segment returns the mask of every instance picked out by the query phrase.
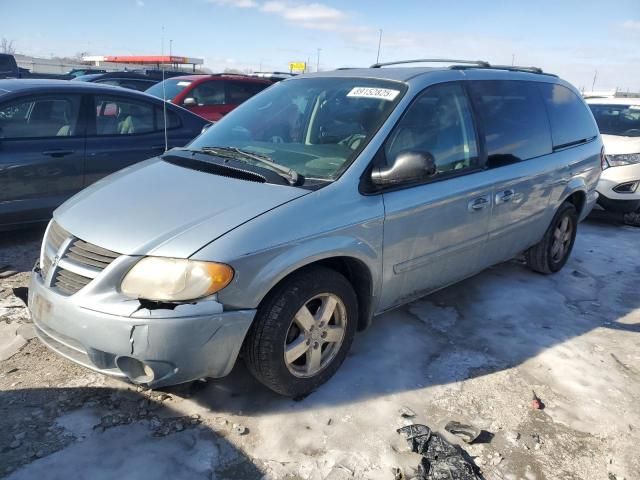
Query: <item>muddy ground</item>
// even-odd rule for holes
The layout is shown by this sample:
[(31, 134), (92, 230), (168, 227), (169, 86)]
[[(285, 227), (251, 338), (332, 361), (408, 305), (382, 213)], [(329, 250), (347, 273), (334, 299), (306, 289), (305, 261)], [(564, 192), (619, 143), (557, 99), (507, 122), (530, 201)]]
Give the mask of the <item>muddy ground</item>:
[[(129, 479), (150, 478), (257, 479), (387, 479), (411, 477), (419, 461), (394, 430), (410, 422), (426, 424), (466, 450), (486, 479), (640, 479), (640, 250), (640, 229), (611, 222), (601, 215), (582, 223), (573, 254), (563, 272), (549, 277), (532, 273), (518, 261), (501, 264), (471, 279), (376, 319), (371, 329), (357, 336), (350, 355), (333, 380), (300, 402), (276, 396), (254, 381), (240, 362), (228, 378), (150, 392), (78, 367), (48, 351), (34, 336), (22, 299), (30, 270), (37, 257), (43, 229), (0, 234), (0, 265), (18, 273), (0, 272), (0, 475), (13, 479)], [(459, 420), (484, 430), (478, 442), (468, 446), (442, 429), (449, 420)], [(532, 390), (543, 401), (544, 409), (531, 408)], [(403, 418), (401, 409), (410, 409), (416, 417)]]

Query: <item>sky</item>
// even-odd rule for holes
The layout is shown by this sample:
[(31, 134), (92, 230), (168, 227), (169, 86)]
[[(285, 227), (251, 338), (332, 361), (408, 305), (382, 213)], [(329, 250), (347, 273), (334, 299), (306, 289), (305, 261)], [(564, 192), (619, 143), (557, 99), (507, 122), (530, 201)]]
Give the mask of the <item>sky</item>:
[(508, 1), (504, 0), (397, 0), (393, 1), (341, 0), (68, 0), (0, 0), (1, 37), (13, 40), (18, 53), (37, 56), (70, 56), (82, 51), (100, 55), (168, 54), (170, 39), (174, 55), (204, 58), (205, 66), (215, 71), (231, 68), (288, 71), (289, 61), (308, 61), (314, 70), (318, 62), (321, 70), (350, 66), (367, 66), (376, 62), (380, 29), (382, 33), (380, 62), (416, 58), (452, 58), (482, 60), (500, 64), (532, 65), (557, 74), (582, 89), (590, 90), (595, 79), (595, 89), (617, 88), (640, 92), (640, 0), (581, 1), (563, 0)]

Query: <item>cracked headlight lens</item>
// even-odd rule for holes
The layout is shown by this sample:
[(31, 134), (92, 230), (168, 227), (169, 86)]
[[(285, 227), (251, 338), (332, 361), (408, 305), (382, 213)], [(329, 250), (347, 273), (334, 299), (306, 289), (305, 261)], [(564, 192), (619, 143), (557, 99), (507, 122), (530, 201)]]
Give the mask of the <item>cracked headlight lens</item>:
[(621, 166), (633, 164), (640, 163), (640, 153), (636, 153), (632, 154), (626, 154), (610, 155), (606, 155), (607, 162), (610, 167)]
[(132, 298), (138, 298), (157, 301), (184, 301), (198, 299), (212, 294), (226, 287), (233, 280), (234, 272), (230, 266), (219, 263), (157, 257), (145, 257), (136, 263), (125, 276), (121, 284), (121, 289), (124, 294)]

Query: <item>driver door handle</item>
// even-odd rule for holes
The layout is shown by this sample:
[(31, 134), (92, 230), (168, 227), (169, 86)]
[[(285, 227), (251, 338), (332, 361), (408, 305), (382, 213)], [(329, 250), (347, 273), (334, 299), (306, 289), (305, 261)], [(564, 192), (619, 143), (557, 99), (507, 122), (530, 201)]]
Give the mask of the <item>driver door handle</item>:
[(490, 205), (490, 199), (489, 195), (484, 195), (486, 196), (479, 197), (472, 200), (468, 204), (468, 210), (471, 212), (478, 211), (483, 209)]
[(70, 155), (74, 153), (74, 150), (52, 150), (48, 151), (43, 151), (42, 154), (46, 156), (50, 156), (56, 158), (58, 158)]

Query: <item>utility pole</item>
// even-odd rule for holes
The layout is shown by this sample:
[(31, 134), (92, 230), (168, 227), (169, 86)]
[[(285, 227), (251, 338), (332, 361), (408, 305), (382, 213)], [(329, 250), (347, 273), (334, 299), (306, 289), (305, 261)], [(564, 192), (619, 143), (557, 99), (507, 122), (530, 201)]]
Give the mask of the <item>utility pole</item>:
[(318, 48), (317, 51), (317, 59), (316, 68), (316, 72), (319, 72), (320, 58), (320, 56), (321, 48)]
[(597, 69), (596, 68), (594, 75), (592, 86), (592, 91), (596, 90), (595, 89), (595, 86), (598, 73)]
[(169, 41), (169, 55), (171, 58), (172, 54), (172, 44), (173, 40), (171, 38)]
[(381, 29), (379, 29), (379, 37), (378, 48), (377, 52), (376, 63), (379, 63), (380, 53), (381, 47), (381, 43), (383, 30)]
[(515, 64), (515, 54), (512, 54), (512, 66), (516, 65)]

